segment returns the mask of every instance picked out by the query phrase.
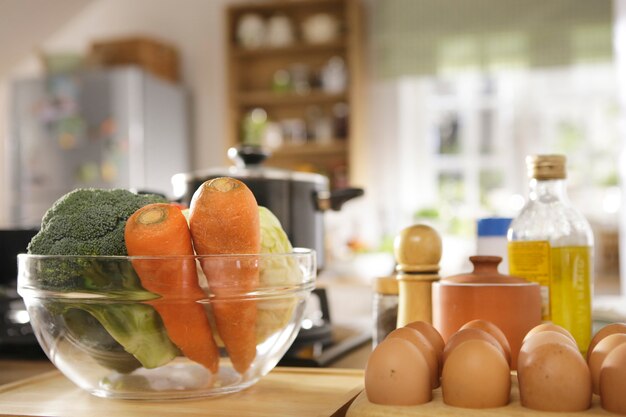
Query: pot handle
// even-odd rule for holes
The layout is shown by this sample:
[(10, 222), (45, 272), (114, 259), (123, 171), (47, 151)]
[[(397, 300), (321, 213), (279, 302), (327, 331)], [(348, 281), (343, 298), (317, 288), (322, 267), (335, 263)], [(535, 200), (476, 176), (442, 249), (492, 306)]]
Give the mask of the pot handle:
[(316, 202), (316, 208), (320, 211), (325, 211), (331, 209), (335, 211), (340, 210), (344, 203), (354, 198), (364, 195), (364, 190), (361, 188), (346, 188), (330, 191), (320, 191), (316, 192), (315, 200)]

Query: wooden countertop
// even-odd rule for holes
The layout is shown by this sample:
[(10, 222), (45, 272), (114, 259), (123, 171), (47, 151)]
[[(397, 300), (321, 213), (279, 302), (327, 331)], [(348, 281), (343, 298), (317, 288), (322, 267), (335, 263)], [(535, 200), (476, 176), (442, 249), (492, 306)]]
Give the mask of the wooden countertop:
[(46, 359), (38, 360), (16, 360), (2, 359), (0, 362), (0, 385), (2, 385), (45, 373), (55, 369), (54, 365)]
[(363, 371), (342, 369), (280, 368), (275, 369), (253, 386), (240, 392), (221, 397), (179, 401), (136, 401), (105, 399), (93, 396), (77, 387), (57, 371), (47, 372), (36, 376), (0, 386), (0, 416), (42, 416), (61, 415), (67, 417), (93, 416), (95, 410), (106, 410), (106, 414), (121, 416), (149, 416), (154, 417), (178, 415), (192, 416), (292, 416), (297, 417), (316, 416), (343, 417), (351, 400), (363, 389)]

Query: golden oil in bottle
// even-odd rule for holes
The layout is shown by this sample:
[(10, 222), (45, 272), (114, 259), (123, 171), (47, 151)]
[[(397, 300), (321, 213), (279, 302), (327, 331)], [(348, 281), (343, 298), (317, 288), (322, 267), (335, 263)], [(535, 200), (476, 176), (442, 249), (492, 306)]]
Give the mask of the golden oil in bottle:
[(510, 275), (523, 277), (540, 285), (542, 297), (542, 319), (563, 327), (572, 333), (581, 351), (585, 352), (590, 341), (592, 332), (591, 303), (593, 285), (592, 278), (592, 259), (593, 235), (589, 223), (569, 202), (566, 192), (566, 182), (565, 157), (561, 155), (538, 155), (528, 157), (526, 161), (530, 180), (528, 201), (516, 218), (512, 222), (507, 235)]

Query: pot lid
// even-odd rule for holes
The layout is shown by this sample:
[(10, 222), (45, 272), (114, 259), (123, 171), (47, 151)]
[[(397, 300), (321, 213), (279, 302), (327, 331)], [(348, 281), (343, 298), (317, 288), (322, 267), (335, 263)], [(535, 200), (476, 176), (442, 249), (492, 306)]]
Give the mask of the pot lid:
[(172, 178), (172, 184), (183, 184), (189, 181), (196, 180), (202, 180), (213, 177), (228, 176), (240, 179), (251, 178), (256, 179), (279, 180), (318, 184), (326, 188), (330, 185), (327, 177), (323, 175), (315, 173), (294, 171), (263, 166), (262, 163), (270, 154), (266, 151), (258, 147), (248, 146), (243, 146), (239, 148), (229, 148), (228, 155), (233, 162), (235, 166), (225, 167), (215, 167), (196, 171), (189, 173), (183, 173), (175, 174)]

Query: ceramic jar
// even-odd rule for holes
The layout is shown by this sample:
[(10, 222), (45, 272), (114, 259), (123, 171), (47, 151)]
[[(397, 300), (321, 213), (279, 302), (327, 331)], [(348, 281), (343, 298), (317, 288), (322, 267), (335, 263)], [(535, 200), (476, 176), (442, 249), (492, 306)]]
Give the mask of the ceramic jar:
[(433, 284), (432, 290), (433, 316), (433, 323), (446, 341), (464, 324), (475, 319), (488, 320), (497, 326), (505, 333), (511, 347), (512, 367), (516, 369), (517, 357), (523, 338), (529, 330), (541, 323), (541, 300), (539, 284), (529, 282), (521, 278), (500, 274), (497, 268), (502, 258), (494, 256), (474, 256), (469, 258), (475, 269), (470, 273), (447, 277)]

